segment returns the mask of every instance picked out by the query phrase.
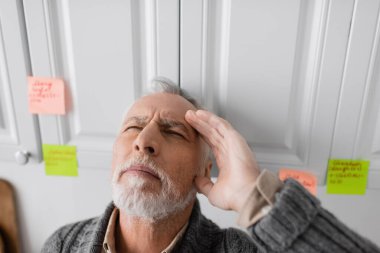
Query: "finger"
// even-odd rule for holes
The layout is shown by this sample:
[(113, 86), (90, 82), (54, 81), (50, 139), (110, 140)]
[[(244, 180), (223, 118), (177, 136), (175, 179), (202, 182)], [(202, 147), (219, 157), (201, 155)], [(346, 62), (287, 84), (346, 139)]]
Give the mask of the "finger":
[(214, 184), (210, 179), (210, 178), (202, 176), (197, 176), (194, 181), (196, 187), (198, 191), (198, 192), (203, 194), (207, 197), (212, 188)]
[(206, 122), (198, 118), (196, 114), (192, 111), (190, 110), (185, 114), (185, 118), (189, 124), (197, 130), (202, 136), (202, 137), (210, 147), (219, 147), (221, 144), (223, 136), (221, 136), (217, 130), (213, 128)]
[(226, 132), (233, 127), (229, 124), (229, 122), (218, 116), (210, 112), (203, 110), (197, 110), (195, 114), (202, 120), (206, 122), (212, 127), (216, 129), (222, 136), (225, 136)]

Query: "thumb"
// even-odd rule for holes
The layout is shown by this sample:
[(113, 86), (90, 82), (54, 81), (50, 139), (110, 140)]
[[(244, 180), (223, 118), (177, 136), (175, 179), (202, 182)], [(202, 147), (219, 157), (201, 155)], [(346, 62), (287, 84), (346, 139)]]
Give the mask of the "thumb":
[(214, 185), (214, 184), (210, 179), (209, 177), (201, 176), (196, 176), (194, 181), (195, 183), (196, 189), (197, 187), (198, 192), (204, 194), (207, 198), (208, 196), (208, 195)]

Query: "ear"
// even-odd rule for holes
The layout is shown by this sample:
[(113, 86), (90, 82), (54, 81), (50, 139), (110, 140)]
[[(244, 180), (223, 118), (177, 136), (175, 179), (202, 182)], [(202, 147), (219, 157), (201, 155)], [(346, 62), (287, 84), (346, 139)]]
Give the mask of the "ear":
[(204, 176), (209, 178), (211, 177), (212, 161), (210, 160), (209, 159), (206, 163), (205, 174)]

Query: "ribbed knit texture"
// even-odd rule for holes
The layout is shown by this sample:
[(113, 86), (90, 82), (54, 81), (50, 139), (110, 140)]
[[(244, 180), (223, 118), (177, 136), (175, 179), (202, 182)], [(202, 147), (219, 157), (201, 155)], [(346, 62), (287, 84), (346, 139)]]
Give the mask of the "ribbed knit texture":
[[(356, 234), (335, 218), (332, 214), (320, 207), (320, 202), (295, 181), (290, 179), (286, 181), (283, 190), (276, 195), (276, 203), (270, 212), (254, 226), (247, 229), (252, 233), (251, 237), (239, 230), (231, 228), (227, 229), (221, 229), (201, 214), (198, 200), (193, 208), (188, 227), (182, 239), (174, 248), (174, 252), (198, 252), (202, 253), (213, 252), (217, 253), (230, 252), (303, 252), (307, 253), (320, 252), (332, 252), (336, 253), (343, 252), (368, 252), (375, 253), (380, 251), (374, 244)], [(57, 231), (48, 239), (41, 252), (101, 252), (103, 242), (109, 218), (114, 207), (111, 203), (103, 215), (99, 217), (64, 226)]]
[(49, 238), (45, 244), (41, 252), (85, 252), (89, 252), (94, 253), (101, 252), (103, 246), (103, 242), (109, 218), (114, 208), (113, 204), (109, 204), (102, 216), (95, 218), (90, 219), (67, 225), (59, 229), (53, 234)]
[(286, 181), (284, 188), (280, 193), (277, 193), (275, 207), (257, 224), (249, 229), (255, 242), (263, 252), (303, 252), (307, 253), (320, 252), (330, 252), (337, 253), (344, 252), (355, 253), (364, 252), (373, 253), (380, 252), (380, 249), (371, 242), (354, 232), (338, 220), (329, 212), (321, 207), (319, 200), (314, 197), (297, 182), (291, 179)]

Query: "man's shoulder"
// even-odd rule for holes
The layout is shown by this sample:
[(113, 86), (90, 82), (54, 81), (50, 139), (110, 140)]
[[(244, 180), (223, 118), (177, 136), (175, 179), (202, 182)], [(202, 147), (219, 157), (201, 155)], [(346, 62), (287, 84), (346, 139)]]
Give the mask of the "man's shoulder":
[(77, 252), (90, 251), (96, 249), (101, 248), (106, 230), (109, 218), (114, 208), (114, 206), (111, 202), (107, 207), (104, 213), (100, 216), (83, 220), (63, 226), (55, 231), (46, 241), (43, 247), (41, 252)]
[(96, 218), (92, 218), (65, 225), (56, 230), (46, 241), (43, 247), (42, 252), (66, 252), (73, 251), (78, 248), (82, 246), (82, 244), (86, 242), (91, 233), (95, 229), (96, 225), (99, 221), (99, 217), (94, 217)]

